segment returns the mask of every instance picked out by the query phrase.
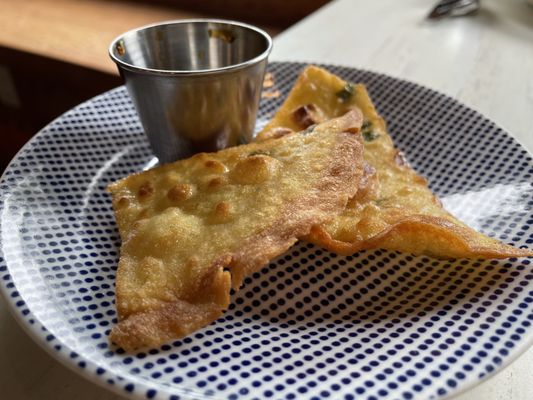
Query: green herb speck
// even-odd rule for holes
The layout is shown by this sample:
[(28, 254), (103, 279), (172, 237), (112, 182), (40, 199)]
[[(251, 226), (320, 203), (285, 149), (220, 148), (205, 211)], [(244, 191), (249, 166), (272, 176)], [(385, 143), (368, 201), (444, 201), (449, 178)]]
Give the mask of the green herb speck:
[(259, 155), (263, 155), (268, 156), (271, 154), (267, 151), (254, 151), (250, 153), (249, 152), (248, 157)]
[(353, 96), (355, 87), (352, 83), (348, 83), (344, 86), (345, 87), (336, 93), (336, 94), (339, 99), (343, 102), (347, 101)]
[(363, 138), (366, 142), (370, 142), (374, 140), (379, 136), (373, 129), (372, 123), (370, 121), (366, 120), (365, 119), (362, 126), (361, 131)]

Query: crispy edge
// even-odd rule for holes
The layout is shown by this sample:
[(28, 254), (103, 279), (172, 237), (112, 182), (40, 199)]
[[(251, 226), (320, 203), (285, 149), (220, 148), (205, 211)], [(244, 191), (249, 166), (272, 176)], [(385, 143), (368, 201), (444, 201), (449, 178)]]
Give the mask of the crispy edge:
[[(231, 255), (227, 255), (218, 259), (209, 270), (216, 276), (209, 276), (210, 284), (201, 285), (205, 291), (216, 290), (215, 298), (223, 299), (222, 305), (216, 302), (196, 305), (193, 300), (200, 300), (204, 291), (188, 301), (182, 300), (173, 301), (151, 310), (131, 315), (126, 318), (113, 327), (109, 339), (129, 352), (144, 347), (156, 346), (169, 340), (182, 338), (215, 320), (222, 315), (229, 305), (230, 299), (230, 288), (238, 289), (246, 276), (258, 270), (270, 260), (290, 248), (300, 237), (308, 234), (314, 226), (314, 213), (308, 213), (294, 225), (280, 231), (279, 226), (285, 225), (287, 220), (295, 220), (294, 216), (318, 205), (325, 212), (341, 212), (345, 207), (349, 199), (354, 196), (358, 188), (358, 183), (363, 174), (363, 146), (360, 129), (363, 120), (362, 113), (358, 110), (350, 112), (338, 119), (340, 133), (337, 134), (337, 144), (330, 155), (330, 166), (318, 182), (316, 195), (301, 198), (289, 207), (284, 208), (279, 217), (270, 227), (246, 241), (240, 250)], [(346, 181), (351, 175), (356, 183), (348, 188), (340, 182), (341, 174)], [(122, 294), (117, 290), (117, 307), (119, 307)], [(339, 196), (331, 196), (331, 192), (337, 192)]]
[[(217, 319), (230, 304), (231, 275), (225, 268), (231, 261), (231, 256), (227, 255), (221, 257), (214, 262), (206, 275), (202, 279), (199, 285), (199, 292), (196, 296), (183, 300), (179, 299), (148, 311), (133, 314), (121, 320), (121, 297), (128, 295), (119, 291), (121, 286), (117, 284), (117, 306), (119, 318), (119, 323), (112, 328), (109, 339), (127, 351), (131, 351), (146, 346), (155, 346), (172, 339), (179, 339)], [(201, 304), (195, 303), (207, 294), (214, 301)]]
[[(398, 235), (415, 235), (416, 231), (425, 230), (429, 236), (427, 241), (430, 245), (439, 240), (446, 241), (455, 254), (445, 257), (441, 253), (432, 251), (431, 256), (438, 258), (472, 258), (474, 253), (476, 258), (533, 257), (533, 250), (517, 248), (494, 239), (491, 247), (471, 244), (469, 240), (479, 233), (474, 230), (460, 225), (443, 218), (420, 214), (403, 218), (394, 223), (390, 227), (369, 239), (353, 243), (333, 239), (322, 226), (315, 226), (307, 236), (303, 239), (334, 252), (345, 255), (351, 255), (360, 250), (375, 248), (387, 248), (388, 243), (398, 243), (395, 239)], [(309, 65), (300, 74), (280, 109), (286, 107), (291, 97), (300, 90), (300, 86), (307, 85), (310, 74), (326, 72), (326, 79), (337, 79), (344, 82), (341, 78), (314, 65)], [(372, 116), (374, 123), (378, 123), (387, 136), (392, 140), (388, 132), (386, 122), (378, 113), (364, 84), (356, 84), (360, 96), (364, 99), (364, 111)], [(270, 131), (279, 112), (272, 119), (258, 135), (260, 141), (263, 133)], [(397, 246), (390, 246), (398, 251), (411, 252), (409, 248)], [(425, 179), (414, 171), (420, 179)], [(435, 199), (440, 203), (439, 199), (432, 193)], [(392, 142), (393, 149), (398, 151)], [(419, 234), (413, 237), (420, 239)]]
[(189, 303), (184, 301), (176, 301), (164, 305), (154, 310), (133, 315), (125, 320), (114, 326), (110, 335), (110, 340), (129, 352), (145, 347), (152, 347), (157, 346), (172, 339), (180, 339), (215, 320), (223, 314), (219, 305), (211, 303), (198, 305)]
[[(344, 255), (351, 255), (360, 250), (379, 248), (393, 248), (397, 251), (412, 253), (418, 255), (429, 255), (433, 257), (442, 259), (463, 258), (493, 258), (500, 259), (512, 257), (533, 257), (533, 250), (514, 247), (486, 237), (494, 243), (488, 246), (472, 243), (473, 234), (480, 234), (467, 227), (460, 226), (445, 218), (422, 215), (415, 215), (401, 219), (379, 234), (369, 239), (354, 243), (336, 240), (321, 226), (315, 226), (304, 239), (329, 250)], [(410, 242), (405, 239), (411, 237), (418, 240), (414, 243), (425, 243), (424, 252), (413, 251), (413, 246), (398, 246), (397, 237), (402, 237), (404, 242)], [(444, 255), (438, 251), (433, 251), (441, 242), (446, 242), (449, 250), (450, 255)], [(420, 231), (425, 232), (424, 241), (420, 241)]]

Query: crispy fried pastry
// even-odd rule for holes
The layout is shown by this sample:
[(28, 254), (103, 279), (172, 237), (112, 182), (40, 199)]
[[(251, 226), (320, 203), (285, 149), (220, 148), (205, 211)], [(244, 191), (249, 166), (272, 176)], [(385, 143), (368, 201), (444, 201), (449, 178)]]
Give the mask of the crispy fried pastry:
[(356, 192), (363, 174), (363, 148), (361, 135), (362, 113), (355, 111), (300, 133), (287, 135), (280, 139), (245, 145), (210, 154), (202, 153), (190, 158), (132, 175), (109, 186), (122, 241), (122, 245), (116, 283), (116, 299), (119, 322), (111, 331), (111, 340), (128, 351), (142, 347), (158, 345), (168, 340), (185, 336), (217, 319), (229, 305), (231, 288), (238, 289), (244, 278), (293, 245), (299, 237), (306, 236), (314, 225), (328, 222), (341, 212)]
[(337, 253), (350, 254), (363, 249), (378, 248), (433, 256), (439, 258), (503, 258), (533, 255), (533, 251), (506, 245), (473, 230), (444, 210), (438, 198), (429, 190), (426, 180), (417, 174), (407, 163), (403, 155), (395, 147), (383, 121), (371, 101), (364, 85), (353, 85), (318, 67), (310, 66), (302, 72), (289, 95), (272, 120), (258, 135), (257, 141), (274, 137), (281, 137), (289, 132), (304, 129), (308, 126), (342, 115), (354, 107), (362, 110), (364, 117), (362, 132), (364, 140), (366, 167), (360, 189), (348, 205), (344, 212), (329, 223), (314, 227), (306, 239)]

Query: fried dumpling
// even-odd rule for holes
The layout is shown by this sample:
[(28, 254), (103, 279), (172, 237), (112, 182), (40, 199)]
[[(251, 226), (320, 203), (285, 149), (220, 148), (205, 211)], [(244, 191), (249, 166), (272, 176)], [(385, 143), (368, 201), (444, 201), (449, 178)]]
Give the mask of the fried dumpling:
[(119, 322), (111, 331), (110, 339), (128, 351), (142, 347), (158, 345), (171, 339), (182, 337), (216, 320), (229, 305), (231, 288), (238, 289), (244, 278), (293, 245), (299, 237), (307, 235), (314, 225), (327, 223), (340, 213), (356, 192), (363, 174), (363, 148), (361, 135), (362, 115), (357, 109), (340, 118), (332, 120), (301, 133), (290, 134), (278, 140), (270, 140), (236, 147), (209, 154), (204, 153), (124, 178), (109, 186), (122, 242), (121, 254), (116, 279), (116, 300)]
[(310, 66), (303, 71), (285, 101), (274, 117), (257, 136), (256, 141), (274, 137), (280, 137), (289, 132), (304, 129), (308, 126), (339, 116), (354, 108), (362, 110), (364, 117), (362, 132), (364, 143), (365, 173), (356, 196), (350, 200), (345, 211), (333, 220), (323, 225), (314, 227), (306, 239), (318, 245), (335, 252), (348, 255), (363, 249), (380, 248), (440, 258), (503, 258), (533, 255), (531, 250), (512, 247), (479, 233), (462, 223), (445, 210), (436, 196), (430, 191), (424, 178), (418, 175), (407, 163), (403, 155), (395, 147), (383, 121), (371, 101), (364, 85), (360, 84), (355, 85), (347, 82), (321, 68)]

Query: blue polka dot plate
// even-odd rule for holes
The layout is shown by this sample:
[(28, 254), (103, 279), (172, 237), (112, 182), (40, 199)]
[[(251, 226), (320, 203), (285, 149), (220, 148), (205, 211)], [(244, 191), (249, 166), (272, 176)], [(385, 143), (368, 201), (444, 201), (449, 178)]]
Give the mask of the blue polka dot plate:
[[(116, 319), (113, 288), (118, 257), (119, 239), (106, 186), (118, 178), (154, 165), (154, 159), (125, 89), (121, 87), (91, 100), (64, 114), (36, 135), (13, 160), (0, 181), (0, 287), (14, 314), (29, 334), (60, 361), (92, 380), (123, 395), (139, 398), (178, 399), (426, 399), (449, 397), (489, 376), (523, 352), (533, 341), (533, 267), (530, 259), (442, 261), (381, 250), (359, 252), (346, 258), (302, 242), (249, 278), (222, 319), (188, 337), (133, 356), (109, 345), (107, 336)], [(427, 177), (447, 208), (471, 226), (501, 240), (519, 246), (533, 244), (533, 160), (526, 150), (490, 121), (448, 97), (412, 83), (361, 70), (329, 66), (330, 70), (346, 79), (366, 84), (377, 107), (387, 121), (394, 141), (418, 172)], [(257, 128), (268, 121), (287, 93), (304, 64), (271, 62), (270, 68), (281, 96), (262, 100)]]

